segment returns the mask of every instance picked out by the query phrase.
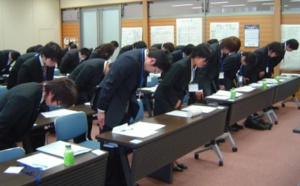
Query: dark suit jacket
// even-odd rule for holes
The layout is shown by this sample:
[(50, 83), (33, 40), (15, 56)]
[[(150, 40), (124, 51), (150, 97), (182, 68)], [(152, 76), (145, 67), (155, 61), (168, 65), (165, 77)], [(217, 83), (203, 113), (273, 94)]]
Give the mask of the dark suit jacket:
[(28, 83), (17, 86), (7, 91), (4, 95), (0, 97), (0, 149), (10, 148), (15, 142), (20, 141), (25, 134), (29, 132), (35, 121), (38, 113), (38, 109), (42, 98), (42, 90), (41, 86), (34, 82), (32, 83)]
[(176, 50), (171, 53), (172, 57), (172, 60), (173, 64), (178, 61), (182, 59), (183, 59), (183, 55), (181, 50)]
[(236, 74), (240, 68), (241, 64), (241, 54), (239, 51), (238, 53), (230, 55), (226, 57), (223, 63), (224, 79), (224, 85), (226, 90), (230, 90), (231, 88), (236, 87), (235, 81), (236, 79)]
[(128, 103), (128, 114), (134, 118), (135, 118), (138, 112), (139, 108), (136, 97), (136, 91), (140, 84), (143, 66), (144, 63), (142, 55), (144, 55), (144, 49), (138, 49), (123, 53), (118, 57), (111, 68), (98, 87), (100, 87), (96, 98), (97, 108), (105, 111), (105, 125), (111, 128), (121, 124), (122, 120), (125, 115), (125, 111)]
[[(259, 75), (260, 72), (263, 71), (265, 72), (265, 76), (261, 78), (270, 78), (274, 71), (274, 67), (279, 63), (276, 64), (274, 58), (270, 58), (268, 55), (268, 47), (262, 47), (264, 48), (260, 48), (254, 51), (255, 57), (256, 55), (257, 62), (256, 69), (256, 73)], [(269, 69), (269, 71), (267, 74), (266, 69), (267, 65)], [(258, 79), (262, 79), (260, 78), (258, 77)]]
[(2, 60), (0, 60), (0, 74), (8, 74), (9, 72), (9, 71), (11, 64), (15, 61), (11, 61), (10, 64), (7, 63), (9, 58), (9, 53), (12, 52), (17, 52), (19, 51), (11, 50), (3, 50), (1, 51), (2, 55)]
[(31, 52), (29, 53), (27, 53), (22, 55), (16, 60), (12, 66), (12, 68), (10, 72), (9, 71), (9, 75), (7, 85), (7, 89), (9, 89), (13, 87), (17, 84), (18, 73), (21, 66), (25, 61), (38, 54), (39, 53)]
[(78, 53), (79, 53), (79, 49), (71, 49), (66, 53), (62, 59), (60, 64), (59, 69), (62, 74), (71, 73), (78, 65), (80, 63)]
[(103, 73), (105, 61), (104, 59), (94, 58), (96, 59), (90, 59), (79, 65), (78, 65), (68, 77), (76, 82), (77, 86), (78, 86), (79, 96), (77, 101), (76, 104), (81, 104), (86, 102), (90, 102), (93, 96), (95, 91), (95, 87), (101, 82), (104, 76), (104, 71)]
[(39, 55), (26, 60), (23, 64), (22, 64), (18, 73), (17, 85), (18, 84), (20, 84), (28, 82), (42, 82), (45, 80), (52, 80), (54, 75), (54, 71), (55, 67), (47, 67), (47, 72), (46, 77), (44, 80), (43, 74), (42, 67), (40, 63), (39, 56)]
[(157, 88), (154, 95), (155, 101), (154, 111), (154, 115), (159, 115), (173, 110), (178, 100), (182, 100), (186, 92), (189, 82), (190, 84), (191, 78), (191, 57), (187, 57), (172, 65), (171, 69), (167, 72), (164, 78)]

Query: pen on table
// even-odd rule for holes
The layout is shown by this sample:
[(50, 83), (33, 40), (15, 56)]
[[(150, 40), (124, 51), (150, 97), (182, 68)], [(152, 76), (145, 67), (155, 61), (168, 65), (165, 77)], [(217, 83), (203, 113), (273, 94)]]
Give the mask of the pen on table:
[(31, 164), (34, 166), (32, 167), (43, 168), (47, 168), (47, 165), (40, 164), (36, 163)]

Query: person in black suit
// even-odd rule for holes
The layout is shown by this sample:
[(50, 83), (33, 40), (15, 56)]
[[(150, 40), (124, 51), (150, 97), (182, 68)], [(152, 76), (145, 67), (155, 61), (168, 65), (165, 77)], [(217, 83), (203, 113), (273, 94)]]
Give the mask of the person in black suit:
[(9, 89), (13, 87), (17, 84), (18, 73), (21, 66), (24, 62), (32, 57), (36, 56), (39, 54), (35, 52), (29, 52), (24, 54), (19, 57), (18, 58), (11, 66), (11, 70), (9, 71), (9, 75), (7, 83), (7, 89)]
[(42, 51), (43, 45), (38, 44), (38, 45), (33, 46), (29, 47), (26, 51), (26, 53), (30, 53), (35, 52), (40, 53), (41, 49)]
[(212, 56), (212, 49), (210, 45), (202, 43), (194, 48), (191, 55), (179, 61), (172, 65), (171, 69), (167, 72), (164, 78), (157, 88), (154, 95), (155, 100), (154, 111), (154, 115), (159, 115), (179, 108), (181, 104), (183, 98), (188, 90), (189, 83), (193, 81), (195, 73), (195, 68), (203, 68), (211, 62)]
[(60, 66), (58, 67), (61, 73), (64, 74), (71, 73), (79, 64), (83, 62), (89, 58), (90, 53), (89, 49), (85, 48), (80, 48), (82, 49), (72, 49), (67, 52), (63, 57), (60, 63)]
[(17, 51), (13, 50), (4, 50), (0, 51), (2, 54), (2, 59), (0, 59), (0, 73), (1, 75), (5, 74), (9, 74), (9, 72), (11, 68), (11, 66), (20, 55), (21, 54)]
[[(212, 57), (212, 49), (210, 45), (204, 43), (195, 47), (192, 52), (191, 55), (181, 60), (172, 65), (171, 69), (166, 73), (162, 81), (158, 86), (155, 92), (154, 97), (155, 101), (154, 110), (154, 116), (159, 115), (171, 111), (175, 109), (179, 109), (182, 103), (182, 100), (189, 90), (190, 87), (194, 85), (191, 84), (194, 78), (196, 68), (201, 68), (208, 64)], [(176, 171), (182, 171), (188, 167), (184, 164), (180, 164), (175, 160), (173, 169)]]
[(290, 40), (285, 41), (287, 42), (281, 43), (281, 48), (283, 49), (283, 53), (279, 54), (275, 59), (274, 57), (274, 65), (277, 66), (283, 59), (285, 55), (285, 53), (286, 51), (291, 52), (298, 49), (299, 45), (298, 41), (295, 39), (288, 39)]
[[(239, 70), (243, 68), (241, 68), (242, 66), (240, 65), (246, 66), (246, 64), (254, 64), (256, 63), (256, 59), (255, 55), (251, 52), (237, 52), (237, 53), (230, 55), (224, 60), (224, 64), (223, 68), (224, 72), (224, 82), (225, 90), (229, 90), (238, 86), (238, 82), (239, 80), (242, 84), (242, 79), (238, 80), (235, 78), (237, 78), (236, 75)], [(250, 76), (247, 80), (245, 77), (245, 81), (248, 81), (249, 83), (249, 78), (251, 78), (251, 82), (252, 81), (255, 81), (251, 77), (253, 75), (248, 73), (247, 77), (248, 76)], [(248, 66), (248, 68), (244, 69), (249, 71), (249, 69), (251, 65)]]
[(283, 54), (284, 50), (279, 42), (272, 42), (266, 46), (258, 49), (254, 51), (257, 61), (256, 72), (258, 75), (258, 79), (260, 80), (264, 78), (271, 78), (271, 77), (274, 72), (274, 67), (279, 64), (278, 63), (276, 60), (277, 55), (278, 56), (280, 56)]
[[(135, 50), (129, 51), (122, 54), (117, 58), (112, 67), (98, 86), (97, 92), (93, 103), (93, 107), (98, 113), (97, 115), (100, 128), (100, 133), (112, 130), (114, 127), (124, 123), (128, 123), (131, 117), (135, 118), (139, 110), (139, 106), (137, 102), (136, 93), (137, 88), (141, 87), (144, 81), (146, 81), (143, 74), (146, 72), (158, 73), (169, 69), (171, 64), (171, 58), (168, 52), (160, 50), (137, 49)], [(121, 185), (126, 184), (121, 162), (119, 155), (117, 150), (107, 148), (106, 150), (110, 151), (107, 164), (106, 181), (106, 185)], [(105, 149), (103, 146), (101, 148)]]
[[(109, 70), (112, 63), (109, 63), (109, 62), (99, 58), (94, 58), (96, 59), (90, 59), (79, 65), (78, 65), (68, 77), (69, 78), (75, 81), (77, 85), (79, 94), (78, 98), (76, 102), (76, 105), (81, 104), (83, 104), (87, 102), (90, 102), (92, 98), (94, 95), (96, 86), (101, 82), (104, 77), (104, 76)], [(91, 138), (92, 122), (93, 118), (88, 118), (88, 131), (87, 136), (89, 140), (93, 139)], [(77, 143), (85, 140), (85, 135), (79, 137), (73, 141)]]
[(39, 112), (39, 108), (42, 102), (46, 104), (55, 106), (59, 105), (67, 107), (73, 105), (77, 98), (77, 91), (75, 83), (71, 80), (67, 78), (61, 78), (51, 81), (47, 81), (43, 83), (35, 83), (37, 82), (26, 83), (17, 86), (7, 91), (0, 99), (0, 150), (10, 148), (16, 146), (16, 142), (21, 141), (23, 137), (29, 133), (36, 119)]
[[(242, 58), (245, 58), (241, 60), (241, 66), (238, 72), (238, 82), (243, 85), (247, 85), (258, 81), (258, 75), (256, 72), (255, 68), (257, 63), (256, 58), (256, 56), (251, 52), (244, 52), (240, 54), (242, 54)], [(237, 55), (239, 54), (235, 54), (233, 55)]]
[(49, 43), (45, 45), (45, 46), (41, 52), (40, 55), (33, 57), (27, 60), (22, 64), (18, 73), (17, 85), (18, 84), (20, 84), (28, 82), (42, 82), (48, 80), (52, 80), (54, 75), (54, 71), (56, 63), (61, 60), (62, 56), (62, 52), (61, 48), (58, 44), (53, 42), (49, 42)]

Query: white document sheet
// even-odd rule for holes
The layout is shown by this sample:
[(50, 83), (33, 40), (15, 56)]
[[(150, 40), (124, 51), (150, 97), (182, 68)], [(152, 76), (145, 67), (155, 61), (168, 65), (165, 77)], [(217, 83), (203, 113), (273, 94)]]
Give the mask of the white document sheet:
[[(220, 90), (218, 91), (214, 94), (212, 95), (224, 96), (229, 97), (228, 100), (230, 98), (231, 92), (230, 91)], [(240, 93), (237, 93), (236, 91), (236, 97), (242, 96), (244, 94)]]
[(203, 113), (209, 113), (215, 110), (216, 109), (215, 107), (205, 106), (196, 105), (193, 105), (189, 106), (181, 110), (199, 110)]
[(47, 112), (43, 112), (41, 113), (44, 117), (49, 118), (54, 117), (58, 117), (72, 114), (77, 112), (79, 111), (75, 111), (67, 109), (60, 109), (56, 110)]
[(40, 168), (41, 168), (44, 170), (46, 170), (56, 166), (60, 165), (64, 163), (64, 161), (62, 158), (58, 158), (53, 156), (41, 153), (39, 153), (37, 154), (23, 158), (17, 160), (19, 163), (33, 167)]
[(118, 126), (113, 128), (112, 133), (115, 134), (124, 135), (133, 137), (144, 138), (154, 134), (158, 132), (159, 131), (153, 130), (146, 130), (140, 126), (134, 125), (122, 124), (124, 125)]
[(189, 116), (187, 111), (175, 110), (173, 111), (169, 111), (171, 112), (166, 113), (166, 115), (176, 116), (181, 117), (186, 117), (187, 118), (191, 116)]
[(157, 87), (158, 86), (155, 86), (151, 87), (146, 87), (140, 88), (142, 89), (140, 90), (149, 91), (153, 93), (156, 91)]
[(35, 150), (47, 153), (61, 157), (64, 157), (64, 153), (66, 144), (70, 144), (72, 149), (74, 153), (74, 156), (85, 153), (91, 151), (91, 149), (77, 145), (75, 144), (62, 141), (57, 141), (38, 148)]
[(256, 89), (250, 86), (242, 86), (244, 87), (239, 87), (235, 89), (237, 92), (250, 92)]

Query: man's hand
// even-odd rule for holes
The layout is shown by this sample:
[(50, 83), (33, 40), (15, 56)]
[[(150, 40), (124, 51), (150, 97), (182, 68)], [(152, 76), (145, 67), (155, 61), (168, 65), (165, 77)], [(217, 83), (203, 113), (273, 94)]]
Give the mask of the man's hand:
[(264, 70), (263, 72), (262, 70), (259, 74), (260, 79), (262, 79), (265, 74)]
[(195, 92), (196, 98), (197, 100), (201, 100), (203, 97), (203, 92), (202, 91), (200, 92)]
[(181, 104), (181, 100), (178, 100), (174, 108), (174, 109), (178, 109), (179, 108)]
[(100, 129), (102, 130), (105, 124), (105, 113), (103, 112), (98, 112), (97, 116)]

